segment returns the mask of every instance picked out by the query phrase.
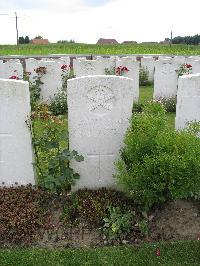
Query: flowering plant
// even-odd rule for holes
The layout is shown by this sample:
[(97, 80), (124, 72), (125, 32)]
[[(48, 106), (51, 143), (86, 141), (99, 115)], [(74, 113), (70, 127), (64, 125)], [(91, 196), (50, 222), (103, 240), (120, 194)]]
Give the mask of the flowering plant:
[(35, 72), (38, 74), (43, 75), (47, 73), (47, 71), (46, 67), (39, 67), (35, 69)]
[(72, 67), (70, 65), (64, 64), (61, 66), (61, 68), (63, 72), (70, 69)]
[(117, 67), (115, 71), (116, 75), (121, 76), (129, 71), (130, 70), (126, 67), (124, 66), (120, 66), (118, 67)]
[(192, 72), (192, 66), (193, 65), (189, 64), (185, 63), (187, 64), (182, 64), (178, 70), (177, 69), (178, 77), (185, 75), (191, 74)]
[(19, 80), (19, 78), (18, 77), (13, 75), (14, 76), (9, 77), (9, 79), (14, 79)]
[(124, 66), (120, 66), (116, 68), (115, 67), (113, 68), (107, 69), (109, 68), (105, 68), (105, 74), (108, 75), (114, 75), (121, 76), (129, 71), (130, 70), (126, 67)]

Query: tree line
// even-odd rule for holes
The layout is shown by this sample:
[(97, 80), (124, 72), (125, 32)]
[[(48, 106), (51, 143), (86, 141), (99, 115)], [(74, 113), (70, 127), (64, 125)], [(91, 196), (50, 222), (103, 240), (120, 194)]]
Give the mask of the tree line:
[(200, 43), (200, 35), (197, 34), (193, 36), (183, 36), (185, 37), (178, 36), (173, 38), (172, 41), (173, 44), (180, 44), (195, 45), (199, 45)]

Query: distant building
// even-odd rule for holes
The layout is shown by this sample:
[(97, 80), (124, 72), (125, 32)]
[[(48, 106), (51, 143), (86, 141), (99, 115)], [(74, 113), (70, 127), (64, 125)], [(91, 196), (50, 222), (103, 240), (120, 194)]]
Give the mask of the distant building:
[(48, 39), (33, 39), (29, 42), (32, 44), (39, 45), (45, 44), (49, 44), (49, 43)]
[(118, 44), (118, 42), (114, 39), (108, 39), (100, 38), (97, 43), (98, 44)]
[(158, 44), (158, 42), (142, 42), (141, 44), (149, 45), (154, 44)]
[(137, 44), (137, 42), (135, 41), (125, 41), (121, 44)]
[(170, 39), (166, 38), (165, 40), (160, 42), (160, 44), (170, 44), (171, 43)]

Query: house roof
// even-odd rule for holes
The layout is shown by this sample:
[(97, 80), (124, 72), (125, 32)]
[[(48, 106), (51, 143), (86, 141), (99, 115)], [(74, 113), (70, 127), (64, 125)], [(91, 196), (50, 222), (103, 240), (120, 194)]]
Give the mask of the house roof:
[(108, 39), (100, 38), (97, 43), (98, 44), (118, 44), (118, 42), (114, 39)]

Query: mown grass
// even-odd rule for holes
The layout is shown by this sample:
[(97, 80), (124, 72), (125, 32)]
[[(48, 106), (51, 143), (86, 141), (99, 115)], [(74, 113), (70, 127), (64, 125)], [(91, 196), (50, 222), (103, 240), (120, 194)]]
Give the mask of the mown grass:
[(122, 44), (114, 45), (107, 45), (85, 44), (77, 44), (72, 43), (70, 44), (59, 44), (37, 45), (28, 44), (24, 45), (20, 45), (18, 48), (16, 45), (0, 45), (0, 55), (36, 55), (59, 54), (171, 54), (196, 55), (200, 54), (200, 46), (188, 45), (172, 45), (172, 48), (168, 45), (155, 44), (149, 45), (142, 44), (126, 45)]
[[(194, 265), (200, 265), (200, 242), (184, 242), (180, 242), (156, 244), (145, 244), (142, 246), (136, 246), (112, 247), (92, 249), (58, 249), (54, 250), (44, 249), (26, 249), (0, 250), (0, 266), (44, 266), (77, 265), (93, 265), (97, 266), (104, 265), (114, 266), (121, 265), (138, 265), (145, 266), (150, 265), (154, 266), (159, 265), (173, 266), (178, 265), (182, 266), (187, 265), (189, 266)], [(156, 251), (159, 246), (160, 252), (160, 257), (156, 256)]]

